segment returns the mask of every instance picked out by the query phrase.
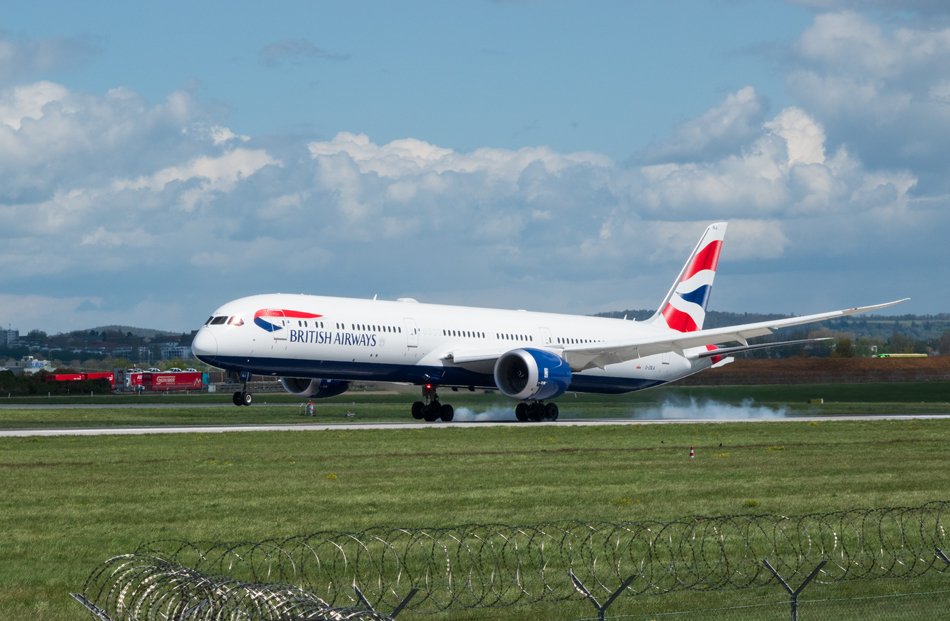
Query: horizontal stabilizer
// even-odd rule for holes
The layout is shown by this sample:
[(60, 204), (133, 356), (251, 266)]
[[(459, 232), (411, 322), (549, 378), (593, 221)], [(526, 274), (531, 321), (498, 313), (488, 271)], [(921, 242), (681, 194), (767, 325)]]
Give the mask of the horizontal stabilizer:
[(820, 337), (822, 338), (803, 339), (775, 342), (761, 343), (749, 345), (743, 345), (723, 348), (719, 348), (700, 352), (695, 355), (689, 357), (701, 359), (704, 358), (727, 355), (749, 351), (768, 348), (784, 346), (797, 345), (833, 340), (833, 337)]

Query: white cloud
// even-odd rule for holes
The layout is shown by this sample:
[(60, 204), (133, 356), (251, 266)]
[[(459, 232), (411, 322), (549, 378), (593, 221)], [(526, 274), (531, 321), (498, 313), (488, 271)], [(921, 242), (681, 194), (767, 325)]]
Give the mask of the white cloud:
[(870, 167), (891, 168), (914, 167), (925, 186), (949, 190), (950, 186), (944, 173), (950, 129), (950, 109), (947, 85), (950, 81), (950, 27), (940, 27), (939, 22), (913, 27), (884, 28), (866, 15), (850, 11), (818, 15), (794, 45), (786, 80), (789, 90), (807, 110), (827, 128), (833, 141), (846, 145)]
[[(868, 240), (895, 249), (930, 248), (946, 220), (946, 199), (939, 195), (922, 203), (916, 170), (868, 165), (859, 150), (835, 140), (825, 115), (804, 104), (768, 113), (764, 100), (750, 86), (737, 90), (705, 113), (685, 122), (671, 139), (650, 147), (646, 165), (621, 165), (596, 152), (561, 153), (549, 147), (453, 149), (411, 137), (379, 145), (364, 134), (343, 132), (326, 141), (270, 140), (266, 149), (254, 137), (238, 135), (187, 93), (175, 92), (154, 106), (126, 88), (96, 96), (78, 94), (51, 82), (37, 82), (0, 90), (0, 284), (0, 323), (19, 322), (42, 302), (62, 310), (34, 314), (52, 330), (123, 322), (182, 330), (197, 325), (214, 306), (239, 295), (274, 290), (350, 295), (415, 296), (427, 300), (584, 312), (656, 303), (705, 224), (722, 218), (732, 221), (723, 261), (754, 271), (774, 260), (811, 265), (834, 253), (841, 263), (866, 261)], [(929, 83), (933, 100), (948, 92), (949, 78)], [(748, 299), (726, 288), (723, 299), (739, 309)], [(831, 107), (846, 99), (845, 88), (824, 100)], [(799, 310), (787, 301), (756, 310)], [(826, 74), (812, 73), (815, 78), (841, 85)], [(798, 300), (792, 286), (783, 299)]]
[(764, 124), (764, 128), (779, 136), (785, 142), (788, 167), (800, 164), (825, 164), (824, 148), (825, 144), (825, 134), (823, 128), (803, 111), (796, 108), (789, 108), (784, 110), (774, 119)]
[(200, 157), (181, 165), (166, 168), (149, 175), (130, 180), (116, 180), (113, 184), (113, 191), (138, 190), (162, 191), (171, 184), (196, 180), (198, 185), (183, 192), (180, 197), (181, 208), (189, 212), (208, 199), (213, 192), (230, 192), (240, 180), (250, 176), (265, 166), (272, 165), (280, 165), (279, 161), (273, 158), (264, 150), (238, 148), (216, 157)]
[(375, 145), (367, 135), (342, 132), (329, 142), (313, 142), (308, 145), (311, 156), (316, 159), (343, 154), (356, 164), (362, 173), (373, 173), (385, 178), (402, 178), (427, 174), (462, 173), (481, 173), (494, 180), (515, 182), (529, 166), (540, 164), (547, 173), (556, 173), (577, 165), (605, 166), (610, 164), (609, 158), (598, 154), (590, 153), (559, 154), (545, 147), (526, 148), (514, 150), (483, 148), (469, 153), (460, 153), (415, 139), (396, 140), (384, 145)]
[(0, 123), (14, 130), (20, 130), (22, 124), (25, 119), (40, 119), (43, 115), (43, 110), (46, 105), (63, 100), (68, 93), (67, 89), (55, 83), (44, 81), (33, 84), (15, 87), (6, 91), (0, 99)]
[(763, 98), (756, 93), (753, 87), (747, 86), (727, 96), (723, 102), (696, 118), (681, 124), (670, 139), (647, 148), (644, 155), (650, 161), (692, 160), (700, 158), (720, 157), (734, 151), (757, 134), (763, 121), (767, 105)]

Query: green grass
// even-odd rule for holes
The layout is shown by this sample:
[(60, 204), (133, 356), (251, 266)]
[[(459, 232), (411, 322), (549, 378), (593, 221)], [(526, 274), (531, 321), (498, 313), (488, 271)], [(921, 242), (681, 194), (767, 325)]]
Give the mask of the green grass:
[[(318, 422), (377, 421), (402, 422), (409, 420), (409, 404), (418, 397), (415, 390), (395, 394), (348, 393), (336, 398), (316, 401), (316, 418), (302, 416), (302, 400), (284, 393), (258, 393), (255, 405), (249, 408), (233, 406), (226, 394), (71, 397), (0, 398), (0, 429), (38, 429), (42, 428), (176, 425), (285, 424)], [(673, 386), (623, 395), (566, 395), (557, 400), (563, 418), (626, 418), (649, 415), (662, 403), (678, 405), (709, 402), (770, 408), (791, 415), (938, 413), (950, 412), (950, 382), (908, 382), (841, 385), (773, 385), (702, 387)], [(512, 401), (498, 394), (445, 391), (440, 393), (445, 402), (479, 411), (490, 409), (513, 410)], [(55, 408), (60, 404), (81, 405), (85, 407)], [(357, 414), (352, 420), (344, 416), (348, 411)], [(816, 398), (824, 401), (820, 405), (812, 403)]]
[[(324, 530), (351, 531), (377, 525), (416, 527), (482, 523), (531, 524), (545, 521), (667, 519), (696, 514), (774, 513), (797, 514), (863, 507), (913, 505), (950, 498), (950, 476), (945, 452), (950, 443), (950, 420), (739, 424), (570, 428), (525, 426), (499, 428), (245, 433), (123, 437), (0, 438), (0, 605), (4, 618), (54, 620), (82, 618), (83, 613), (66, 593), (79, 590), (89, 572), (108, 557), (134, 550), (140, 543), (161, 539), (252, 541)], [(574, 618), (595, 616), (587, 603), (495, 611), (460, 612), (431, 618), (473, 619)], [(292, 407), (287, 411), (232, 407), (201, 409), (186, 416), (217, 416), (300, 417)], [(366, 397), (357, 411), (378, 407), (405, 421), (405, 398)], [(655, 599), (662, 608), (704, 603), (694, 593)], [(636, 611), (641, 603), (621, 597), (616, 610)], [(149, 417), (175, 418), (175, 408), (147, 411)], [(717, 601), (742, 602), (725, 593)], [(689, 446), (696, 447), (696, 460), (688, 460)], [(781, 591), (775, 590), (773, 600), (784, 601)], [(75, 416), (70, 409), (55, 415)]]

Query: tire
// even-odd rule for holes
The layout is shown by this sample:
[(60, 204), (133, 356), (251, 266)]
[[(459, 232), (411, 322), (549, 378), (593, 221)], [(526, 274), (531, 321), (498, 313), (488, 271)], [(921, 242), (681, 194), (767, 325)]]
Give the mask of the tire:
[(515, 414), (518, 421), (524, 422), (528, 421), (528, 404), (524, 402), (519, 402), (516, 406), (515, 410)]
[(239, 391), (235, 391), (232, 396), (232, 401), (235, 406), (240, 406), (244, 403), (242, 401), (241, 392)]
[(424, 410), (424, 419), (428, 422), (433, 422), (439, 419), (441, 412), (441, 408), (439, 402), (432, 402), (426, 406)]
[(425, 406), (422, 401), (417, 401), (412, 403), (411, 409), (411, 413), (413, 418), (417, 420), (421, 420), (424, 418), (425, 410)]
[(440, 409), (440, 417), (442, 421), (447, 422), (451, 422), (454, 417), (454, 408), (449, 404), (443, 404)]
[(549, 403), (544, 405), (544, 420), (551, 421), (557, 421), (559, 414), (559, 410), (558, 406), (554, 403)]
[(253, 397), (252, 393), (247, 392), (243, 392), (241, 395), (241, 400), (243, 405), (248, 406), (252, 405), (253, 401)]
[(544, 408), (544, 404), (537, 402), (533, 402), (529, 407), (529, 419), (535, 422), (539, 422), (543, 420), (545, 415)]

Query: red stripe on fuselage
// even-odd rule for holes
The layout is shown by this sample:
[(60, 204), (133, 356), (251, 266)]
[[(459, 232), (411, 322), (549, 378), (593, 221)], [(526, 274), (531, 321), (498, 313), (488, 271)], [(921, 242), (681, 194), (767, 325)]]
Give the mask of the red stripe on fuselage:
[(303, 319), (317, 318), (322, 317), (322, 315), (300, 311), (281, 309), (261, 309), (256, 312), (254, 316), (255, 318), (262, 317), (279, 317)]

